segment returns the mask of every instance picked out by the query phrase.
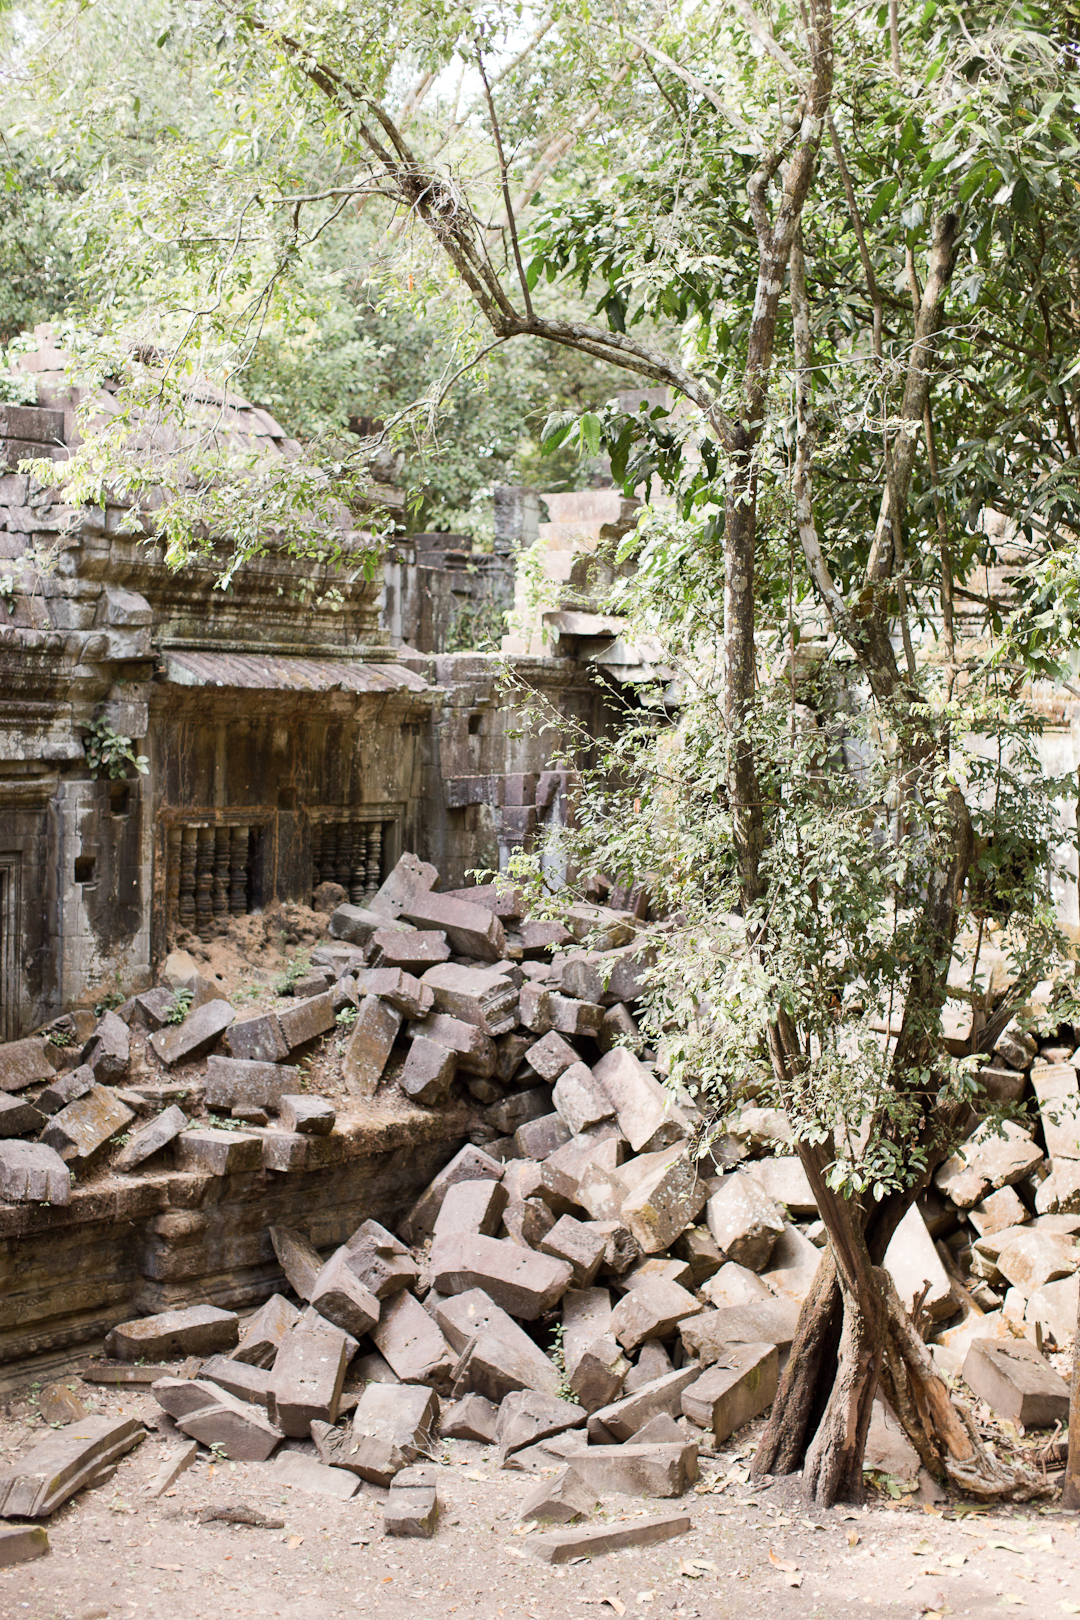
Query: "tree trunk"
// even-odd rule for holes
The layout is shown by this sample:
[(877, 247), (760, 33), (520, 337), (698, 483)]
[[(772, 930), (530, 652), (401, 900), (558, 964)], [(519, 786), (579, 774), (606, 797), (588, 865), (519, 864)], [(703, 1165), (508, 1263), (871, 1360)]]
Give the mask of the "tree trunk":
[(1072, 1374), (1068, 1430), (1068, 1452), (1065, 1479), (1061, 1505), (1063, 1509), (1075, 1512), (1080, 1510), (1080, 1299), (1078, 1299), (1078, 1313), (1072, 1365)]

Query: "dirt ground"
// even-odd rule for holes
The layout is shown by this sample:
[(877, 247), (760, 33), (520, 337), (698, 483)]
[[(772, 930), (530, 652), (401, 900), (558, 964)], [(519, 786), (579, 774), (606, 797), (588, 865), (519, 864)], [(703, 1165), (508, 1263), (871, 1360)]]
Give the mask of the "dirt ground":
[[(898, 1617), (1080, 1614), (1080, 1556), (1076, 1521), (1052, 1508), (976, 1510), (875, 1498), (866, 1508), (807, 1513), (791, 1480), (753, 1489), (746, 1478), (753, 1433), (748, 1429), (715, 1456), (703, 1457), (698, 1486), (678, 1503), (608, 1497), (594, 1515), (594, 1523), (683, 1510), (692, 1517), (692, 1532), (672, 1541), (555, 1568), (535, 1560), (517, 1514), (535, 1476), (497, 1470), (489, 1449), (467, 1442), (440, 1443), (440, 1523), (432, 1541), (388, 1538), (382, 1534), (383, 1491), (367, 1485), (345, 1503), (284, 1486), (273, 1464), (224, 1463), (206, 1451), (161, 1499), (149, 1499), (145, 1487), (183, 1437), (155, 1431), (129, 1455), (108, 1483), (68, 1501), (48, 1522), (51, 1554), (31, 1564), (0, 1571), (0, 1620), (354, 1620), (603, 1620), (604, 1615), (633, 1620), (828, 1620), (872, 1614)], [(30, 1388), (9, 1400), (0, 1417), (0, 1467), (30, 1448), (46, 1431)], [(172, 1429), (148, 1393), (91, 1388), (72, 1376), (64, 1381), (92, 1410), (142, 1417)], [(274, 1530), (199, 1521), (204, 1509), (241, 1504), (284, 1523)], [(287, 1444), (315, 1454), (309, 1442)]]

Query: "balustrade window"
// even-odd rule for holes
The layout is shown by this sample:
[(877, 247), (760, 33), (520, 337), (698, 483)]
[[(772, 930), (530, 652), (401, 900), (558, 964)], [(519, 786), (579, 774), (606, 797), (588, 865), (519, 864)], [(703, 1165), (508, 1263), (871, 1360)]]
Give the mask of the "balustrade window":
[(342, 819), (317, 820), (312, 826), (312, 889), (325, 882), (335, 882), (347, 891), (351, 904), (362, 905), (372, 898), (386, 875), (385, 868), (393, 823), (376, 820)]

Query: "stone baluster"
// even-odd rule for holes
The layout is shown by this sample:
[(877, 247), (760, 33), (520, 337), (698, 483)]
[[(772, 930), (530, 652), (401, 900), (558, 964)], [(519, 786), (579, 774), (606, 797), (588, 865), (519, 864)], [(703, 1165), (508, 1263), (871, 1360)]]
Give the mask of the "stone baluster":
[(182, 850), (182, 827), (178, 824), (169, 825), (166, 831), (166, 925), (168, 934), (172, 935), (179, 925), (179, 903)]
[(337, 853), (334, 880), (349, 893), (353, 863), (353, 830), (351, 824), (342, 821), (337, 827)]
[(312, 824), (311, 832), (312, 870), (312, 889), (317, 888), (323, 880), (322, 873), (322, 855), (324, 828), (323, 824), (317, 822)]
[(213, 895), (215, 847), (213, 827), (199, 827), (197, 831), (197, 851), (195, 891), (196, 928), (200, 938), (207, 939), (213, 935)]
[(366, 870), (367, 880), (366, 897), (369, 901), (376, 894), (381, 882), (381, 856), (382, 824), (376, 821), (369, 824), (367, 843), (367, 861)]
[(194, 932), (196, 921), (196, 875), (198, 830), (192, 826), (183, 826), (181, 832), (180, 871), (178, 897), (178, 918), (181, 928)]
[(350, 900), (355, 905), (363, 905), (366, 895), (366, 872), (368, 824), (355, 821), (352, 825), (352, 856), (351, 869), (348, 887)]
[(322, 856), (320, 870), (320, 882), (336, 881), (337, 833), (334, 823), (327, 822), (323, 824), (322, 845)]
[(229, 889), (229, 912), (234, 915), (245, 915), (248, 908), (248, 866), (250, 829), (246, 826), (234, 826), (230, 831), (229, 850), (230, 880)]
[(214, 860), (212, 902), (213, 915), (218, 918), (227, 917), (229, 910), (230, 886), (230, 864), (231, 830), (228, 826), (219, 826), (214, 829)]

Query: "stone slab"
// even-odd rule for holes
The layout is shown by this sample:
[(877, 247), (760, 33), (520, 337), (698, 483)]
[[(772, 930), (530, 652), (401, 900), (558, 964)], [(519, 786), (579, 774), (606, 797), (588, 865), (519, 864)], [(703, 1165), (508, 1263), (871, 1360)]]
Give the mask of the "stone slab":
[(1069, 1386), (1032, 1345), (1023, 1340), (1006, 1341), (977, 1339), (972, 1341), (963, 1365), (963, 1379), (976, 1398), (985, 1401), (997, 1416), (1025, 1428), (1048, 1428), (1057, 1423), (1067, 1426), (1069, 1410)]
[(226, 1000), (217, 999), (206, 1003), (190, 1012), (181, 1025), (168, 1025), (150, 1035), (150, 1043), (161, 1062), (170, 1067), (177, 1063), (192, 1061), (207, 1054), (236, 1018), (235, 1011)]
[(411, 1293), (403, 1289), (383, 1305), (380, 1317), (370, 1330), (371, 1338), (396, 1375), (404, 1382), (444, 1389), (449, 1386), (456, 1358), (436, 1323)]
[(147, 1431), (136, 1418), (103, 1416), (90, 1418), (51, 1433), (11, 1466), (0, 1471), (0, 1518), (36, 1518), (48, 1516), (79, 1490), (101, 1478), (129, 1451), (144, 1439)]
[(515, 1244), (468, 1233), (450, 1233), (433, 1243), (431, 1254), (432, 1285), (443, 1295), (460, 1294), (475, 1288), (480, 1289), (512, 1315), (531, 1322), (558, 1302), (572, 1282), (572, 1268), (565, 1262), (521, 1248)]
[(298, 1067), (277, 1063), (212, 1055), (207, 1059), (205, 1101), (207, 1106), (220, 1109), (242, 1106), (265, 1107), (277, 1113), (284, 1092), (299, 1089), (301, 1076)]
[(236, 1347), (239, 1336), (239, 1320), (236, 1313), (207, 1305), (199, 1305), (162, 1313), (118, 1324), (106, 1337), (104, 1347), (106, 1355), (125, 1362), (158, 1360), (166, 1362), (191, 1355), (203, 1357)]
[(774, 1344), (731, 1344), (724, 1359), (727, 1365), (715, 1364), (707, 1370), (684, 1391), (681, 1400), (682, 1413), (701, 1428), (711, 1429), (715, 1444), (720, 1445), (747, 1423), (768, 1409), (776, 1396), (779, 1374), (777, 1349)]
[(7, 1092), (20, 1091), (31, 1085), (52, 1079), (55, 1071), (46, 1051), (46, 1043), (42, 1037), (29, 1037), (18, 1041), (0, 1044), (0, 1091)]
[(448, 1188), (457, 1182), (483, 1179), (501, 1181), (504, 1171), (503, 1165), (473, 1145), (467, 1144), (436, 1176), (422, 1194), (399, 1227), (402, 1237), (412, 1245), (419, 1245), (431, 1236), (442, 1201)]
[(114, 1162), (114, 1169), (119, 1172), (129, 1172), (174, 1142), (181, 1132), (188, 1128), (189, 1122), (182, 1109), (174, 1104), (131, 1134)]
[(647, 1518), (637, 1518), (627, 1524), (549, 1533), (528, 1538), (524, 1546), (528, 1553), (542, 1562), (556, 1565), (567, 1564), (579, 1558), (587, 1559), (626, 1548), (655, 1544), (689, 1533), (693, 1525), (689, 1514), (673, 1514)]
[(573, 1456), (567, 1464), (574, 1476), (600, 1496), (609, 1492), (646, 1497), (680, 1497), (698, 1477), (696, 1444), (636, 1444), (632, 1442), (624, 1445), (591, 1445)]
[(104, 1149), (115, 1135), (126, 1127), (135, 1117), (133, 1110), (120, 1101), (112, 1090), (102, 1085), (94, 1085), (86, 1095), (71, 1103), (51, 1118), (42, 1135), (43, 1144), (55, 1150), (66, 1164), (77, 1171), (89, 1165)]
[(329, 1466), (301, 1452), (282, 1450), (274, 1462), (274, 1482), (302, 1490), (310, 1494), (326, 1496), (343, 1501), (355, 1496), (360, 1487), (360, 1479), (356, 1474), (342, 1468)]
[(325, 1331), (313, 1330), (301, 1322), (285, 1336), (274, 1362), (268, 1387), (270, 1416), (285, 1435), (303, 1439), (310, 1434), (312, 1420), (335, 1423), (348, 1357), (346, 1334), (329, 1326)]
[(354, 1232), (345, 1245), (350, 1267), (359, 1280), (382, 1302), (403, 1288), (413, 1288), (419, 1279), (419, 1268), (404, 1244), (377, 1222), (368, 1219)]

